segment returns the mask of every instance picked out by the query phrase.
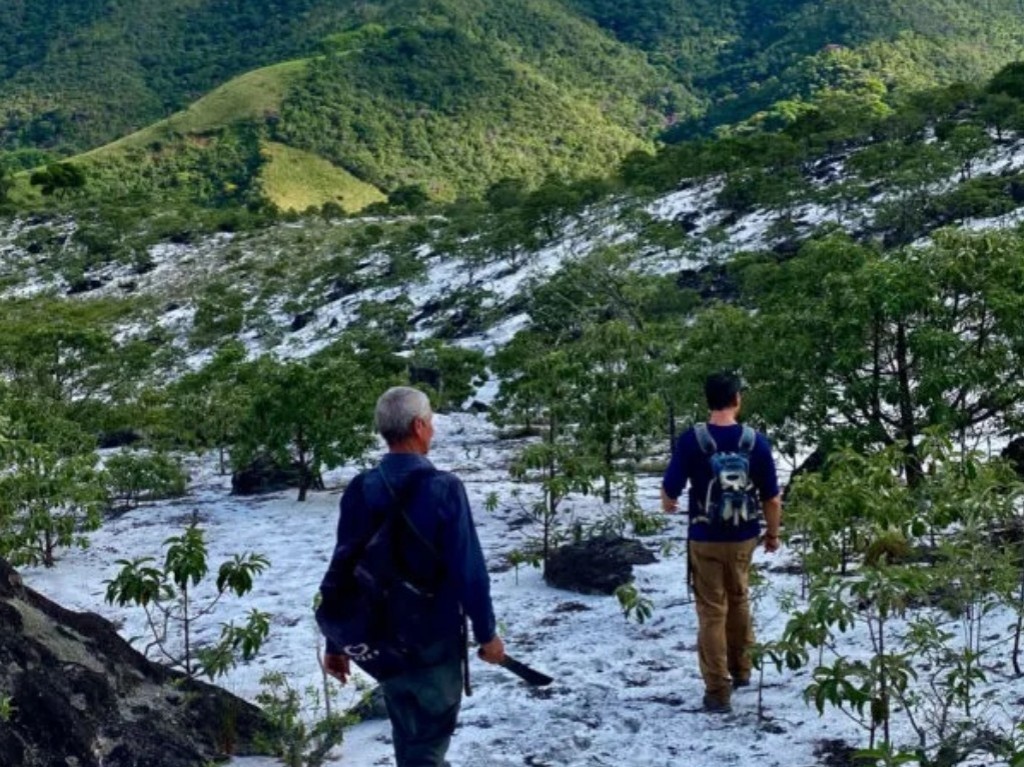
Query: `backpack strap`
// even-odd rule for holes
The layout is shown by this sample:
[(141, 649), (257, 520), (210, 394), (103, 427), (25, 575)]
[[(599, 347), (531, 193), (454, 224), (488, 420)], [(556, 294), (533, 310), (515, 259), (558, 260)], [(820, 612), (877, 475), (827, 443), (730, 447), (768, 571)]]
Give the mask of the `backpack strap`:
[(748, 425), (744, 425), (742, 433), (739, 442), (738, 451), (748, 456), (753, 450), (756, 443), (756, 433), (754, 429)]
[(410, 473), (400, 490), (397, 494), (382, 466), (378, 465), (377, 469), (386, 488), (391, 496), (394, 505), (390, 513), (399, 515), (407, 527), (415, 537), (434, 558), (439, 563), (443, 562), (442, 558), (436, 548), (421, 532), (414, 524), (409, 516), (408, 509), (416, 490), (427, 480), (440, 472), (432, 466), (417, 469)]
[(708, 456), (712, 455), (718, 451), (717, 445), (708, 428), (706, 423), (702, 422), (694, 425), (693, 429), (699, 446), (702, 452)]

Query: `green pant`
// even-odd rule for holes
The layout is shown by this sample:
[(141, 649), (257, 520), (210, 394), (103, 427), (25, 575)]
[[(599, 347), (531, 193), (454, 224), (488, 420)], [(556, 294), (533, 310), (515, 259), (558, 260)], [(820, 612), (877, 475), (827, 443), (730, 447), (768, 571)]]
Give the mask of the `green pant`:
[(733, 679), (749, 679), (751, 666), (748, 649), (755, 642), (749, 604), (749, 574), (753, 551), (757, 544), (756, 538), (747, 541), (723, 543), (692, 541), (690, 545), (690, 555), (699, 625), (698, 644), (699, 662), (707, 696), (719, 703), (729, 703)]
[(443, 767), (450, 740), (456, 726), (461, 700), (463, 682), (461, 660), (456, 651), (452, 657), (434, 665), (385, 680), (381, 685), (392, 726), (394, 747), (397, 767)]

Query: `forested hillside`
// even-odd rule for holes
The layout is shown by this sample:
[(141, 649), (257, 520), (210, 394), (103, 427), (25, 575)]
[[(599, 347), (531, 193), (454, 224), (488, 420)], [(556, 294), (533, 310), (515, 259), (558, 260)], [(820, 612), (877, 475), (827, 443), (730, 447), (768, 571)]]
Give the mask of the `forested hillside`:
[[(566, 147), (548, 153), (556, 166), (590, 167), (593, 155), (622, 148), (628, 140), (648, 140), (668, 128), (670, 139), (746, 118), (780, 100), (809, 97), (819, 89), (872, 80), (885, 89), (986, 77), (1016, 56), (1024, 39), (1024, 14), (1016, 0), (994, 0), (983, 7), (961, 0), (873, 0), (862, 2), (780, 0), (683, 3), (653, 0), (624, 4), (601, 0), (423, 0), (366, 4), (345, 0), (178, 0), (108, 3), (97, 1), (40, 0), (0, 7), (0, 148), (68, 153), (96, 147), (166, 116), (245, 71), (290, 59), (329, 54), (294, 98), (287, 133), (299, 147), (323, 143), (328, 156), (347, 155), (358, 144), (352, 164), (389, 179), (395, 174), (386, 158), (408, 153), (414, 165), (431, 164), (437, 133), (467, 133), (467, 143), (491, 141), (501, 148), (504, 136), (491, 137), (495, 123), (508, 124), (507, 136), (524, 140), (525, 152), (546, 153), (535, 137), (571, 116)], [(439, 87), (451, 101), (436, 105), (442, 117), (410, 126)], [(349, 73), (337, 59), (344, 53), (359, 76), (350, 85), (324, 82)], [(596, 147), (575, 145), (581, 126), (594, 126)], [(343, 114), (323, 137), (318, 112)], [(827, 57), (841, 48), (845, 56), (840, 67)], [(38, 155), (7, 159), (30, 167)], [(449, 162), (442, 138), (437, 166)], [(459, 120), (446, 120), (455, 104), (461, 105)], [(379, 82), (381, 93), (366, 87)]]

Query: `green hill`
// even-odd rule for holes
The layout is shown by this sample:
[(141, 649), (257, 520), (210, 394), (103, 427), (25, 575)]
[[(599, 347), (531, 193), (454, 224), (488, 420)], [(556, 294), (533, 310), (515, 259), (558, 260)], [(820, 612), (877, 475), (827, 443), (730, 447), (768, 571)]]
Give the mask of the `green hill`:
[(37, 0), (0, 7), (0, 150), (19, 151), (6, 162), (15, 170), (40, 163), (39, 149), (58, 156), (84, 151), (94, 170), (90, 187), (115, 196), (159, 188), (210, 204), (251, 203), (258, 197), (267, 141), (312, 154), (381, 191), (419, 183), (441, 199), (479, 192), (503, 177), (521, 177), (535, 184), (549, 173), (570, 177), (603, 174), (631, 150), (651, 147), (655, 138), (693, 137), (766, 111), (785, 121), (818, 95), (838, 88), (889, 100), (895, 92), (963, 79), (977, 83), (1017, 56), (1024, 39), (1024, 12), (1018, 0), (995, 0), (982, 6), (961, 0), (770, 0), (618, 1), (612, 0), (384, 0), (371, 4), (342, 0), (144, 0), (133, 2)]
[(692, 92), (706, 99), (707, 115), (682, 133), (698, 134), (718, 125), (741, 120), (779, 100), (806, 96), (837, 82), (827, 54), (842, 48), (847, 54), (842, 75), (848, 78), (874, 77), (889, 89), (916, 89), (958, 81), (979, 82), (991, 76), (999, 67), (1018, 58), (1024, 41), (1024, 6), (1017, 0), (992, 0), (983, 4), (957, 0), (700, 0), (684, 3), (661, 0), (635, 0), (627, 4), (612, 0), (569, 0), (569, 4), (624, 42), (647, 51), (653, 60), (668, 66)]
[[(501, 177), (516, 176), (538, 181), (550, 172), (569, 177), (607, 172), (608, 163), (643, 145), (643, 111), (603, 100), (593, 80), (581, 88), (559, 80), (556, 66), (545, 67), (515, 55), (510, 48), (483, 41), (451, 26), (433, 27), (399, 27), (363, 40), (360, 47), (319, 58), (310, 63), (307, 76), (286, 96), (275, 133), (283, 142), (318, 153), (378, 186), (389, 190), (405, 184), (423, 184), (437, 197), (450, 198), (460, 191), (478, 192)], [(635, 62), (637, 85), (643, 82), (640, 65)]]

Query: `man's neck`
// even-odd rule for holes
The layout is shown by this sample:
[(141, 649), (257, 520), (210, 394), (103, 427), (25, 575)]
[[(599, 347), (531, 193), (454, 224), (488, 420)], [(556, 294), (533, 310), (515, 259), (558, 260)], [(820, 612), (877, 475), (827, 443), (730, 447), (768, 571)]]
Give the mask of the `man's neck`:
[(737, 421), (736, 417), (737, 411), (734, 407), (722, 410), (716, 410), (710, 411), (708, 423), (712, 425), (724, 427), (729, 426), (736, 425)]
[(409, 441), (396, 444), (389, 446), (388, 452), (394, 454), (407, 454), (426, 455), (426, 452), (418, 441), (410, 440)]

